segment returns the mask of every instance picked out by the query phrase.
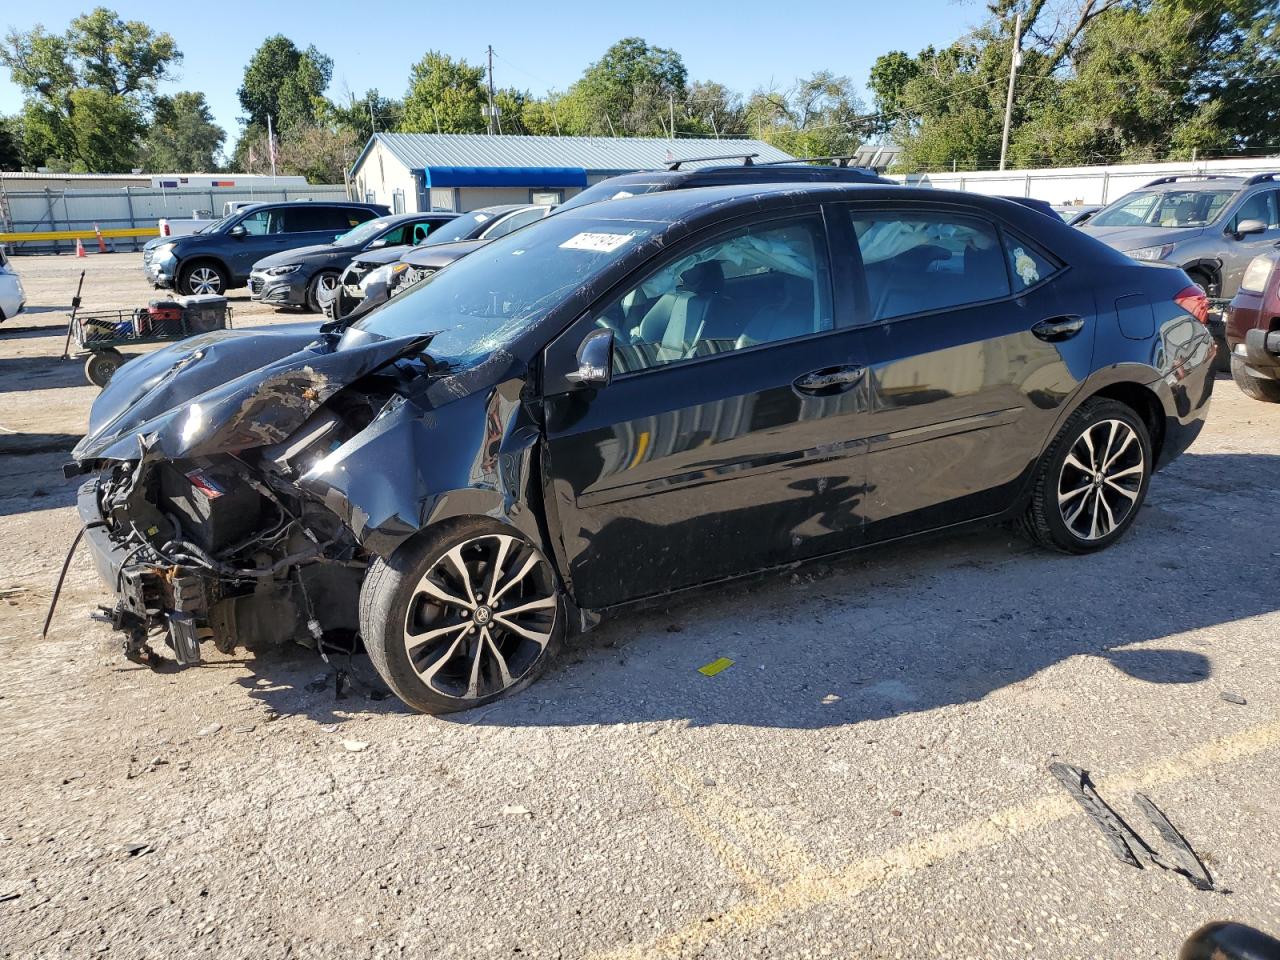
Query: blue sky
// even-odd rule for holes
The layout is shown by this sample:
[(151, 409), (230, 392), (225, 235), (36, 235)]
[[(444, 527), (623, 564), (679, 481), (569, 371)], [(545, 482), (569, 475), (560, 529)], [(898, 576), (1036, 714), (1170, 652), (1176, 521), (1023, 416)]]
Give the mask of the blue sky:
[[(977, 0), (898, 0), (892, 3), (739, 0), (735, 3), (600, 0), (537, 4), (498, 0), (411, 4), (364, 0), (354, 2), (271, 0), (173, 4), (103, 0), (126, 19), (140, 19), (172, 34), (185, 56), (179, 81), (166, 86), (167, 91), (202, 90), (232, 143), (239, 128), (236, 93), (246, 61), (264, 37), (280, 31), (303, 47), (313, 43), (334, 59), (333, 98), (375, 87), (387, 95), (402, 96), (411, 64), (432, 48), (480, 64), (488, 44), (495, 48), (495, 81), (543, 93), (549, 88), (564, 89), (615, 40), (632, 34), (681, 53), (691, 80), (714, 79), (742, 92), (773, 84), (783, 88), (797, 77), (825, 68), (850, 77), (863, 89), (874, 58), (891, 49), (917, 50), (929, 44), (946, 44), (980, 21), (985, 11)], [(6, 4), (0, 26), (25, 30), (39, 23), (57, 33), (93, 3), (46, 0), (38, 4)], [(21, 105), (21, 94), (0, 67), (0, 113), (14, 113)]]

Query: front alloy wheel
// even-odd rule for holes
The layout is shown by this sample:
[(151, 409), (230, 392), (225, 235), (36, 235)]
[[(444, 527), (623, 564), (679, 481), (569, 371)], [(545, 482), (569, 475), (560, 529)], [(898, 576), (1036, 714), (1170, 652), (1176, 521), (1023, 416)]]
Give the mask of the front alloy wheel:
[(1110, 545), (1132, 525), (1144, 500), (1153, 466), (1153, 455), (1148, 426), (1132, 407), (1112, 399), (1094, 398), (1086, 401), (1069, 417), (1040, 461), (1028, 506), (1020, 525), (1033, 542), (1069, 553), (1089, 553)]
[(555, 654), (563, 629), (562, 605), (554, 572), (542, 552), (514, 531), (488, 521), (472, 521), (441, 536), (431, 537), (385, 563), (377, 560), (362, 591), (361, 630), (374, 667), (398, 695), (413, 707), (431, 713), (457, 711), (484, 704), (522, 687), (541, 674)]

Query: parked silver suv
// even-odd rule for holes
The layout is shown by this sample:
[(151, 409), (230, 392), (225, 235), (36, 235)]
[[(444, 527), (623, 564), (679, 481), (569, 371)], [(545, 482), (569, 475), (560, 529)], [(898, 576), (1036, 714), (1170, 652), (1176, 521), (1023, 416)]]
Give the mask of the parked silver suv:
[[(1221, 307), (1234, 296), (1249, 262), (1260, 253), (1270, 251), (1280, 240), (1280, 172), (1241, 177), (1214, 175), (1161, 177), (1107, 206), (1078, 228), (1137, 260), (1166, 262), (1181, 267)], [(1227, 357), (1220, 311), (1214, 311), (1210, 325), (1222, 348), (1219, 355)]]

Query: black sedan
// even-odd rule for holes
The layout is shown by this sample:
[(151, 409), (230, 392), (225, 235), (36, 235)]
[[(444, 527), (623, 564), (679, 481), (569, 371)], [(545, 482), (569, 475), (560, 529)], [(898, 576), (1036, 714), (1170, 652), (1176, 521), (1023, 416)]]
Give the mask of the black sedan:
[(1111, 546), (1138, 519), (1152, 473), (1185, 450), (1202, 428), (1214, 382), (1204, 294), (1180, 270), (1135, 262), (1056, 220), (1000, 198), (891, 186), (783, 185), (677, 190), (570, 210), (488, 244), (350, 325), (227, 331), (199, 336), (126, 364), (99, 397), (74, 458), (93, 478), (80, 489), (80, 513), (103, 580), (117, 595), (113, 618), (133, 656), (149, 660), (148, 631), (163, 629), (182, 663), (197, 662), (205, 638), (225, 649), (290, 637), (344, 645), (358, 635), (380, 675), (407, 704), (431, 713), (471, 708), (524, 686), (545, 670), (567, 633), (642, 599), (945, 528), (1015, 520), (1034, 543), (1076, 555)]
[(294, 306), (319, 311), (322, 292), (334, 289), (340, 275), (356, 256), (364, 252), (425, 242), (437, 231), (458, 217), (455, 213), (438, 212), (390, 215), (371, 220), (335, 237), (328, 243), (304, 247), (277, 253), (257, 261), (250, 272), (249, 287), (252, 299), (281, 306)]

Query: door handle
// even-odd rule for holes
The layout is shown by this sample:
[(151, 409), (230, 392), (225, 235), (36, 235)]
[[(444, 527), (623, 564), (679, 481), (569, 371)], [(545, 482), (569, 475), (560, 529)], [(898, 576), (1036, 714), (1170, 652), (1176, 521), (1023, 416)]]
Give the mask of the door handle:
[(1047, 342), (1059, 342), (1072, 338), (1084, 328), (1084, 318), (1072, 315), (1049, 318), (1037, 323), (1031, 328), (1031, 332), (1040, 339)]
[(863, 377), (866, 371), (865, 367), (853, 365), (843, 365), (823, 368), (804, 374), (793, 381), (793, 386), (798, 392), (813, 395), (829, 395), (842, 392), (856, 385)]

